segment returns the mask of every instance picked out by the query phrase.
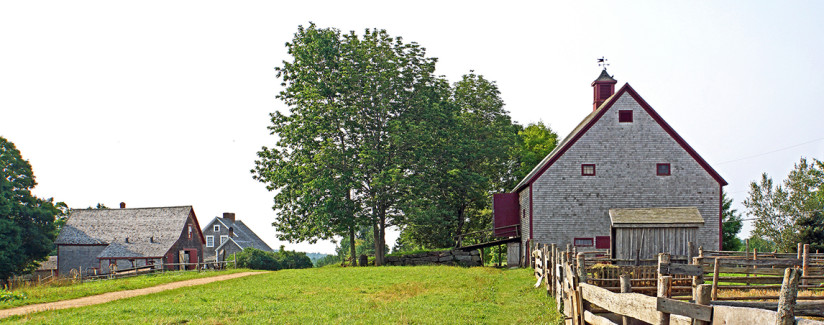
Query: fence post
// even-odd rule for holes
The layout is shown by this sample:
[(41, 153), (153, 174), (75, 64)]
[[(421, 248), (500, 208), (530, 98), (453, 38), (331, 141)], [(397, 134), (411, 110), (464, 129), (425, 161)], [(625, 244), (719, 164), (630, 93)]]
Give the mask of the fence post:
[(687, 263), (690, 263), (692, 260), (694, 256), (695, 245), (694, 242), (690, 241), (689, 240), (687, 249)]
[(797, 245), (797, 259), (802, 259), (802, 243), (799, 242)]
[[(631, 285), (631, 278), (629, 274), (623, 273), (624, 274), (620, 274), (620, 292), (623, 293), (628, 293), (632, 292)], [(630, 317), (626, 316), (622, 316), (622, 324), (625, 325), (630, 325), (631, 321)]]
[[(696, 303), (700, 305), (709, 305), (711, 298), (711, 285), (703, 284), (698, 285), (697, 293), (695, 297)], [(695, 325), (710, 325), (710, 322), (706, 321), (695, 320)]]
[[(699, 286), (704, 284), (704, 277), (703, 272), (701, 275), (695, 276), (692, 277), (693, 300), (698, 301), (698, 294), (700, 294), (699, 287)], [(695, 257), (691, 260), (693, 265), (698, 265), (703, 271), (703, 266), (701, 262), (701, 258)]]
[(745, 259), (749, 253), (749, 239), (745, 239)]
[[(808, 244), (804, 244), (803, 248), (802, 273), (802, 277), (804, 277), (808, 276), (809, 255), (809, 251), (810, 245)], [(803, 285), (807, 285), (807, 281), (806, 279), (802, 279), (801, 281)]]
[(799, 269), (787, 268), (785, 272), (780, 293), (779, 294), (779, 301), (775, 325), (791, 325), (795, 324), (794, 309), (796, 302), (799, 278)]
[(542, 265), (543, 271), (542, 269), (545, 284), (545, 288), (547, 292), (547, 295), (550, 295), (551, 289), (551, 283), (550, 276), (551, 274), (549, 266), (550, 261), (549, 254), (549, 246), (545, 243), (542, 248)]
[(699, 246), (699, 257), (703, 257), (702, 258), (704, 257), (704, 253), (703, 246)]
[(579, 283), (586, 283), (587, 281), (586, 265), (585, 260), (585, 254), (582, 252), (577, 254), (577, 272), (579, 280)]
[(719, 258), (716, 257), (714, 261), (713, 279), (712, 288), (711, 299), (713, 300), (717, 300), (717, 295), (719, 275), (719, 269), (720, 265)]
[[(657, 296), (660, 297), (671, 298), (671, 292), (672, 276), (659, 276), (658, 281), (657, 292)], [(659, 312), (659, 325), (670, 325), (670, 314), (663, 312)]]
[(551, 287), (550, 289), (553, 294), (555, 293), (555, 286), (557, 274), (556, 269), (557, 271), (556, 264), (557, 266), (556, 253), (556, 248), (557, 250), (556, 244), (552, 243), (550, 247), (550, 257), (551, 257), (550, 261), (551, 265), (550, 269), (551, 277)]

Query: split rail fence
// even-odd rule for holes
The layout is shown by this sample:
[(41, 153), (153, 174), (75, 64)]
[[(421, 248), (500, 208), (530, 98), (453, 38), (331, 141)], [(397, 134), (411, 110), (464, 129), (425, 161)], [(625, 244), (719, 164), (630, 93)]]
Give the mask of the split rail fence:
[[(643, 261), (621, 261), (608, 258), (608, 251), (577, 252), (568, 245), (565, 250), (553, 244), (538, 244), (530, 242), (527, 247), (531, 258), (526, 259), (527, 267), (533, 268), (537, 281), (534, 288), (545, 287), (549, 296), (554, 297), (558, 311), (564, 315), (566, 324), (720, 324), (735, 325), (777, 324), (822, 325), (824, 321), (798, 317), (824, 318), (824, 286), (824, 254), (812, 254), (803, 246), (798, 254), (755, 253), (708, 251), (699, 248), (696, 256), (671, 256), (665, 253), (659, 254), (655, 265), (640, 265)], [(748, 290), (761, 290), (755, 295)]]

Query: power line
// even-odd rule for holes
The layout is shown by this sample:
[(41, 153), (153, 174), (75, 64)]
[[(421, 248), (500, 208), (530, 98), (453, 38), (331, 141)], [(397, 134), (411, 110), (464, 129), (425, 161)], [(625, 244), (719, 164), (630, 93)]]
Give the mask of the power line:
[(750, 156), (736, 159), (722, 162), (716, 164), (724, 164), (754, 158), (766, 155), (785, 150), (805, 145), (819, 141), (824, 140), (824, 136), (820, 138), (801, 143), (782, 148), (763, 153)]

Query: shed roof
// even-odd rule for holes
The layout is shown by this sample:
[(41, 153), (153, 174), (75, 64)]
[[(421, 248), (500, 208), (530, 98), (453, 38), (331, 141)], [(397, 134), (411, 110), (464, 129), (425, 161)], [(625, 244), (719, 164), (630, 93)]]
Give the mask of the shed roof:
[(162, 257), (177, 241), (185, 228), (189, 215), (192, 215), (195, 223), (193, 227), (200, 231), (192, 206), (111, 209), (73, 209), (55, 241), (57, 245), (107, 245), (97, 258)]
[(694, 227), (703, 224), (704, 220), (699, 211), (696, 207), (659, 207), (655, 208), (636, 208), (614, 209), (609, 209), (609, 216), (614, 227), (628, 226), (651, 225), (649, 226), (675, 225), (690, 226)]

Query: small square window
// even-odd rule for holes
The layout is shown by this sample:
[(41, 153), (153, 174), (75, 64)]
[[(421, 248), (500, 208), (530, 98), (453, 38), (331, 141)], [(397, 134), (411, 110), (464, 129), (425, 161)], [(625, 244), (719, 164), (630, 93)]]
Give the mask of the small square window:
[(595, 176), (596, 172), (594, 164), (582, 164), (581, 167), (581, 175), (584, 176)]
[(579, 247), (590, 247), (594, 245), (594, 241), (593, 238), (575, 238), (574, 241), (574, 246)]
[(671, 175), (671, 168), (669, 163), (658, 163), (656, 167), (657, 175), (660, 176), (667, 176)]
[(622, 123), (629, 123), (633, 122), (633, 111), (631, 110), (619, 110), (619, 122)]
[(216, 232), (220, 232), (220, 225), (214, 225), (213, 227), (213, 231)]

